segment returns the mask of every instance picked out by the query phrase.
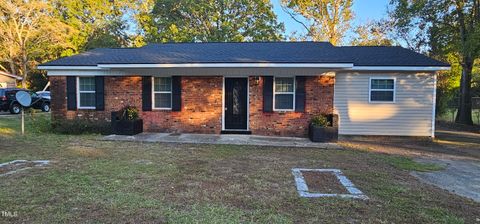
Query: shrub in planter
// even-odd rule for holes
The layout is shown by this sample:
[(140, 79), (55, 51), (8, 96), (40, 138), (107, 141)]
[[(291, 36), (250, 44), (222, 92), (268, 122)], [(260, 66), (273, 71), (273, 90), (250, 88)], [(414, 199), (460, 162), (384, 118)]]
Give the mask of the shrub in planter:
[(316, 142), (333, 142), (337, 140), (338, 138), (338, 131), (336, 127), (332, 127), (332, 123), (328, 118), (326, 115), (318, 115), (313, 117), (310, 123), (309, 128), (309, 137), (311, 141)]
[(138, 110), (136, 107), (128, 106), (117, 112), (111, 112), (111, 122), (112, 130), (113, 134), (124, 135), (134, 135), (143, 132), (143, 120), (139, 119)]

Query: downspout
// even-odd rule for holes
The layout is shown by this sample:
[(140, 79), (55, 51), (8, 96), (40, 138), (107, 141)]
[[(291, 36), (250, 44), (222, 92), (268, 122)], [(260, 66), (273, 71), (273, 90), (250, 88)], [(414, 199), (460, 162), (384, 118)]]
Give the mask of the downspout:
[(438, 72), (435, 72), (433, 77), (434, 81), (433, 85), (434, 85), (432, 98), (432, 129), (431, 138), (434, 139), (435, 137), (435, 127), (436, 109), (436, 101), (437, 83), (437, 76)]

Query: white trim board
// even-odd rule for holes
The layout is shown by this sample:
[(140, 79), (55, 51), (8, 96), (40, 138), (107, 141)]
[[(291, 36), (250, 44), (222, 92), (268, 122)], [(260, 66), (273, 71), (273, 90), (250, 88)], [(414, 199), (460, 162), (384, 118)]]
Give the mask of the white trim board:
[(93, 66), (38, 66), (37, 69), (47, 70), (51, 71), (56, 70), (107, 70), (113, 68), (126, 68), (130, 69), (137, 68), (135, 69), (148, 68), (326, 68), (353, 71), (439, 71), (450, 70), (450, 66), (356, 66), (352, 63), (184, 63), (180, 64), (100, 64)]
[(182, 63), (180, 64), (98, 64), (97, 66), (100, 68), (348, 68), (353, 67), (353, 63)]
[(37, 69), (46, 70), (100, 70), (102, 69), (95, 65), (93, 66), (37, 66)]
[(433, 77), (434, 81), (433, 95), (432, 104), (432, 125), (431, 130), (432, 128), (431, 138), (435, 138), (435, 125), (436, 109), (436, 105), (437, 93), (436, 95), (437, 89), (437, 74), (435, 73)]
[(347, 68), (344, 70), (361, 71), (441, 71), (450, 70), (451, 67), (447, 66), (354, 66), (351, 68)]

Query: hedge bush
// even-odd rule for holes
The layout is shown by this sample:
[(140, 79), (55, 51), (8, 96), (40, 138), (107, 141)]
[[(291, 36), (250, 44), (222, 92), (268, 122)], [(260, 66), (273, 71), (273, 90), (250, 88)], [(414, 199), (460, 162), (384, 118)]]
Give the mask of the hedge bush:
[(71, 120), (55, 120), (51, 122), (52, 131), (56, 133), (63, 134), (91, 134), (95, 133), (100, 134), (111, 134), (111, 127), (110, 122), (102, 121), (94, 120), (96, 121), (77, 119)]

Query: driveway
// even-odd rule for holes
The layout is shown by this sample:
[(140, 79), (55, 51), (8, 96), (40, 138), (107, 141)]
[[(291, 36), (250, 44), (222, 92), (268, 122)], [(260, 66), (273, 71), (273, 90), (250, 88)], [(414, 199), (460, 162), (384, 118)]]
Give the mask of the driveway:
[(449, 147), (452, 150), (460, 150), (471, 156), (465, 156), (460, 158), (450, 157), (445, 157), (440, 155), (436, 156), (432, 156), (422, 157), (415, 159), (418, 162), (439, 164), (445, 168), (443, 170), (432, 172), (412, 172), (412, 175), (418, 178), (422, 181), (436, 186), (462, 196), (473, 199), (475, 201), (480, 202), (480, 160), (477, 156), (480, 149), (480, 134), (476, 133), (456, 130), (449, 130), (441, 129), (436, 132), (437, 141), (444, 143), (450, 144)]
[(411, 174), (422, 181), (436, 186), (454, 193), (474, 200), (480, 203), (480, 162), (473, 160), (457, 160), (447, 159), (425, 158), (419, 158), (415, 161), (425, 163), (433, 163), (438, 164), (444, 167), (444, 169), (440, 171), (430, 172), (412, 172)]
[(480, 135), (477, 130), (473, 132), (449, 129), (441, 126), (437, 126), (436, 137), (434, 141), (417, 141), (410, 139), (383, 137), (347, 141), (339, 144), (344, 146), (348, 146), (359, 149), (367, 149), (368, 151), (395, 155), (407, 156), (419, 162), (439, 164), (445, 168), (443, 170), (431, 172), (412, 172), (411, 174), (419, 179), (423, 182), (428, 183), (456, 194), (480, 202)]

